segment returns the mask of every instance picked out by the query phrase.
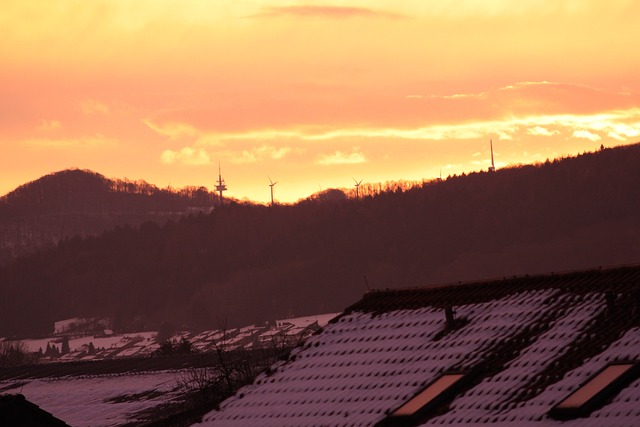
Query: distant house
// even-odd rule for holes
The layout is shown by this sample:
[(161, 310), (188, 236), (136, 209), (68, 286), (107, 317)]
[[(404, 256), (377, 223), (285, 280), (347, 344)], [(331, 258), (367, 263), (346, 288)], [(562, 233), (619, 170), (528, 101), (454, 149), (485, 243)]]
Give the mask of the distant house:
[(112, 322), (107, 318), (97, 318), (72, 318), (54, 322), (54, 336), (74, 335), (78, 336), (89, 335), (98, 335), (106, 333)]
[(36, 405), (26, 400), (24, 396), (19, 394), (8, 394), (6, 395), (0, 395), (0, 426), (23, 427), (70, 427), (66, 423), (40, 408)]
[(201, 426), (275, 426), (279, 427), (330, 426), (498, 425), (539, 426), (639, 426), (640, 420), (640, 266), (555, 274), (423, 288), (371, 292), (290, 354), (289, 360), (280, 362), (203, 418)]

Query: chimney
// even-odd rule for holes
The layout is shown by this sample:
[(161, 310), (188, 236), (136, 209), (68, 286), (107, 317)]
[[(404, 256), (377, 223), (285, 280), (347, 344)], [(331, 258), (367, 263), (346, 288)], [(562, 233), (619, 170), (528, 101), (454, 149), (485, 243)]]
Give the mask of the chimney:
[(455, 325), (455, 314), (451, 306), (450, 305), (446, 305), (444, 309), (445, 311), (446, 324), (446, 328), (444, 329), (449, 330), (454, 329)]
[(614, 314), (616, 307), (616, 297), (615, 293), (611, 291), (607, 291), (605, 295), (605, 297), (607, 308), (607, 315), (611, 316), (612, 315)]

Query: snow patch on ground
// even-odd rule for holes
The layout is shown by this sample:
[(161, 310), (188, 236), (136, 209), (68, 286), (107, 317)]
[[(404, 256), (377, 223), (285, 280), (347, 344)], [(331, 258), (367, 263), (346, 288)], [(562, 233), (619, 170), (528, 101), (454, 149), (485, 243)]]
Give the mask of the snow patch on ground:
[(5, 381), (0, 382), (0, 389), (4, 389), (2, 393), (21, 393), (30, 401), (72, 426), (103, 427), (119, 425), (136, 420), (136, 413), (170, 401), (178, 396), (177, 383), (180, 371), (160, 371), (152, 373), (75, 377), (65, 377), (57, 379), (36, 379)]

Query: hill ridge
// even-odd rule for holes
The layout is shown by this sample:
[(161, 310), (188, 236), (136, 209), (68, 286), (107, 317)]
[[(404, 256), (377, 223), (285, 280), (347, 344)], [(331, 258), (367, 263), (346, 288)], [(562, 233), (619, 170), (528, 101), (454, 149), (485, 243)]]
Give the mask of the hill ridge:
[(0, 198), (0, 265), (7, 264), (19, 257), (54, 247), (60, 240), (80, 236), (97, 235), (109, 229), (127, 224), (135, 226), (149, 220), (163, 225), (169, 218), (176, 218), (183, 214), (198, 210), (208, 211), (213, 207), (214, 194), (203, 187), (186, 187), (178, 190), (160, 189), (141, 180), (133, 181), (126, 179), (109, 179), (97, 172), (75, 168), (52, 173), (22, 185)]
[(640, 200), (636, 196), (640, 179), (640, 144), (635, 144), (538, 164), (451, 177), (442, 182), (432, 181), (418, 187), (328, 203), (312, 198), (290, 206), (231, 204), (205, 215), (185, 216), (162, 225), (146, 221), (138, 227), (119, 227), (96, 237), (62, 241), (55, 250), (28, 257), (0, 270), (0, 292), (8, 297), (0, 300), (0, 335), (42, 331), (61, 318), (103, 316), (117, 317), (122, 328), (156, 327), (164, 321), (197, 329), (216, 327), (221, 318), (231, 325), (323, 312), (341, 311), (368, 290), (363, 276), (372, 288), (394, 288), (554, 271), (584, 269), (605, 265), (636, 263), (640, 260)]

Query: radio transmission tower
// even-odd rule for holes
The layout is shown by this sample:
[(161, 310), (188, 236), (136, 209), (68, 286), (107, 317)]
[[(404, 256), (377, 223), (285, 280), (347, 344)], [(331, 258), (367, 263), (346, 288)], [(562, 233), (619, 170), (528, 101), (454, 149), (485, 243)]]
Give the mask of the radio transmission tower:
[(491, 167), (489, 168), (489, 172), (495, 172), (496, 168), (495, 167), (494, 160), (494, 156), (492, 144), (492, 140), (490, 138), (491, 161)]
[(219, 205), (222, 206), (223, 204), (223, 192), (227, 190), (227, 187), (225, 182), (221, 175), (220, 162), (219, 164), (219, 178), (217, 182), (216, 189), (219, 193)]

